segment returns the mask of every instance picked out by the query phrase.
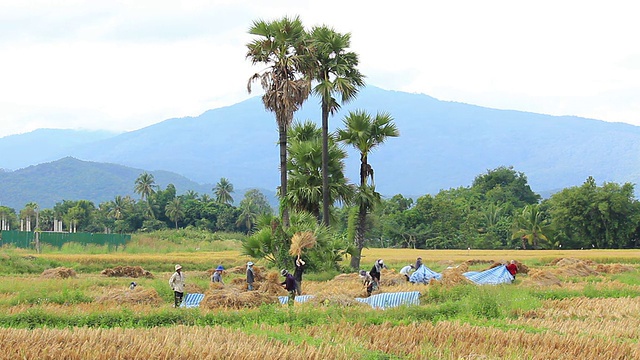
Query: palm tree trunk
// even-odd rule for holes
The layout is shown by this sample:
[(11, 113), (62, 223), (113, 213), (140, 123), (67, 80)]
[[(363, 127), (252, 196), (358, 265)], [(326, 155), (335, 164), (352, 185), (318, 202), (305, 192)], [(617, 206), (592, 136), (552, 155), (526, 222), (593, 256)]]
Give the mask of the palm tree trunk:
[(359, 209), (357, 222), (354, 242), (356, 249), (356, 253), (352, 255), (350, 264), (353, 269), (358, 270), (360, 266), (362, 250), (364, 246), (364, 240), (366, 216), (367, 214), (366, 207), (361, 205)]
[[(286, 147), (287, 143), (287, 128), (285, 123), (279, 122), (278, 126), (279, 130), (279, 139), (280, 161), (280, 178), (281, 182), (280, 193), (280, 199), (283, 200), (286, 198), (287, 192), (287, 151)], [(288, 208), (285, 201), (280, 201), (281, 210), (282, 212), (282, 221), (283, 227), (288, 228), (289, 226), (289, 215)]]
[(322, 107), (322, 181), (322, 185), (323, 191), (322, 196), (323, 216), (322, 220), (326, 227), (330, 225), (329, 213), (330, 203), (328, 168), (328, 121), (329, 113), (328, 104), (323, 100)]

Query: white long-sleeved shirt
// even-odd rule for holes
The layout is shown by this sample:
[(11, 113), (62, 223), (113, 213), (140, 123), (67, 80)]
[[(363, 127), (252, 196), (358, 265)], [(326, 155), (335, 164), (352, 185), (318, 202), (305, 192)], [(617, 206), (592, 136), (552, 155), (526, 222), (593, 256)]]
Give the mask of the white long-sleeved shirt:
[(176, 271), (171, 277), (169, 280), (169, 284), (174, 291), (183, 293), (184, 292), (185, 282), (184, 274), (182, 272), (178, 272)]

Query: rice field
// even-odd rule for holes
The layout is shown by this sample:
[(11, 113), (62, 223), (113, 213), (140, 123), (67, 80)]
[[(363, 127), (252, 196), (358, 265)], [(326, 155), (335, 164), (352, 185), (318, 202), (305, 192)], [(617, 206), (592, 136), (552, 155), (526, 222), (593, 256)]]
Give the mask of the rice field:
[[(393, 269), (383, 272), (382, 292), (421, 291), (421, 306), (376, 310), (352, 300), (365, 292), (356, 274), (342, 274), (329, 281), (303, 280), (303, 293), (316, 295), (315, 300), (292, 307), (254, 304), (243, 289), (242, 265), (246, 260), (234, 252), (174, 254), (110, 254), (88, 255), (53, 254), (37, 255), (68, 263), (97, 262), (107, 264), (153, 264), (160, 270), (166, 263), (167, 271), (153, 273), (153, 278), (137, 278), (138, 285), (134, 293), (126, 288), (131, 278), (107, 277), (97, 272), (61, 279), (30, 275), (6, 275), (0, 282), (0, 359), (324, 359), (640, 359), (640, 253), (636, 251), (608, 250), (562, 251), (479, 251), (364, 249), (363, 268), (368, 268), (380, 257)], [(528, 274), (520, 274), (513, 285), (479, 286), (462, 283), (419, 285), (407, 284), (397, 272), (400, 267), (414, 261), (418, 255), (436, 272), (458, 264), (474, 270), (486, 269), (491, 263), (514, 259), (528, 267)], [(225, 263), (224, 288), (210, 284), (210, 270), (184, 270), (192, 292), (204, 292), (211, 299), (196, 309), (173, 309), (171, 293), (167, 283), (174, 262), (186, 263), (201, 269), (212, 269), (220, 263)], [(256, 267), (262, 270), (263, 302), (278, 295), (279, 288), (270, 286), (280, 281), (276, 269), (269, 269), (258, 261)], [(245, 306), (220, 306), (224, 301), (237, 300), (244, 295)]]

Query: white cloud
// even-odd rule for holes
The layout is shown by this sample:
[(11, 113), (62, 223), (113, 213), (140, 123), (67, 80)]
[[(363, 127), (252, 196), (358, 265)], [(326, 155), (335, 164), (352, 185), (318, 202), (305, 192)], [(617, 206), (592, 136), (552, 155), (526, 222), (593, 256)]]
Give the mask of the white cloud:
[(562, 115), (568, 114), (613, 121), (623, 121), (639, 125), (640, 52), (635, 45), (640, 26), (635, 17), (635, 4), (630, 1), (603, 2), (587, 1), (542, 1), (527, 3), (508, 1), (416, 1), (394, 2), (294, 1), (256, 2), (227, 0), (177, 2), (155, 1), (117, 2), (105, 1), (4, 1), (0, 5), (0, 136), (45, 127), (132, 130), (172, 117), (193, 116), (213, 108), (247, 99), (246, 81), (254, 70), (245, 59), (245, 45), (251, 38), (246, 32), (253, 20), (299, 15), (307, 26), (327, 24), (339, 31), (352, 33), (352, 49), (360, 55), (361, 69), (370, 84), (389, 89), (422, 93), (441, 99), (492, 107)]

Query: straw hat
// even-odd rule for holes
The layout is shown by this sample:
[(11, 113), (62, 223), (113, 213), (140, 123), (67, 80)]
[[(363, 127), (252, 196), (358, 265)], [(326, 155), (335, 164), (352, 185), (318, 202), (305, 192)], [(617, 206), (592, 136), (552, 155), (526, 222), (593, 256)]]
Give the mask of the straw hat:
[(176, 263), (175, 268), (176, 271), (182, 269), (182, 266), (178, 264), (177, 265)]

